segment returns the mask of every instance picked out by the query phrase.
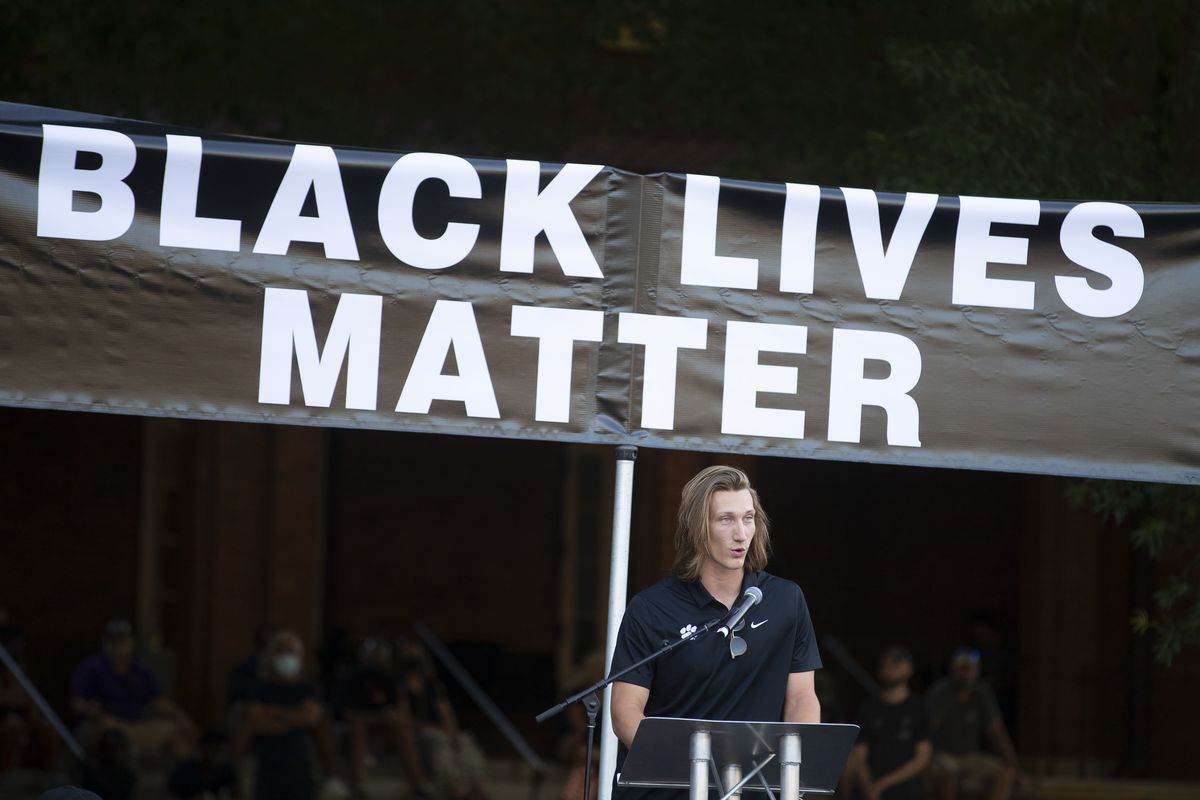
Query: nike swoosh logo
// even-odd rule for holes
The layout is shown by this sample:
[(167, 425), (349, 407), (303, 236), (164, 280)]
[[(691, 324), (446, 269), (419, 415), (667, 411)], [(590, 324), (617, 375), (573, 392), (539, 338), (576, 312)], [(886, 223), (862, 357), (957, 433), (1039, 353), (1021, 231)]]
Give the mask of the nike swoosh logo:
[(756, 629), (762, 625), (766, 624), (770, 620), (763, 620), (758, 622), (754, 622), (750, 624), (751, 629)]

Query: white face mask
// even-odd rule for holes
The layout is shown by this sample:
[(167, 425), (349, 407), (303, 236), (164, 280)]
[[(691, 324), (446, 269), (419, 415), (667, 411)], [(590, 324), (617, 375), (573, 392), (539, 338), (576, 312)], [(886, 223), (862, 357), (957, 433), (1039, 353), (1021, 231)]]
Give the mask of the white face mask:
[(273, 662), (274, 668), (278, 675), (284, 678), (291, 679), (299, 675), (301, 668), (301, 660), (299, 656), (293, 653), (283, 653), (274, 657)]

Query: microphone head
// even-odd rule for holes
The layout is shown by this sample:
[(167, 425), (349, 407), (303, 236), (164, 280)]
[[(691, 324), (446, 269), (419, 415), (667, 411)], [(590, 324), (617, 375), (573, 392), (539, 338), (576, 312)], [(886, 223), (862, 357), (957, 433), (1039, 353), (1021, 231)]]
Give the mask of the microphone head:
[(745, 590), (744, 596), (752, 597), (754, 604), (761, 602), (763, 597), (762, 591), (757, 586), (750, 586)]

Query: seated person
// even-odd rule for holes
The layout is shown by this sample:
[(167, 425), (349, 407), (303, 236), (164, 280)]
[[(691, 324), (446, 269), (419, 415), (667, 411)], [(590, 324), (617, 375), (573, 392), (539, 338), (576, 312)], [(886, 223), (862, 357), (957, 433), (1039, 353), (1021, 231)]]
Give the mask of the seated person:
[(484, 756), (472, 736), (459, 728), (456, 717), (445, 690), (424, 647), (419, 642), (401, 639), (397, 645), (402, 690), (417, 732), (418, 744), (424, 762), (444, 797), (460, 800), (481, 800), (486, 797), (483, 781), (486, 766)]
[[(57, 737), (52, 727), (9, 669), (0, 664), (0, 776), (21, 766), (49, 771), (54, 765), (57, 752)], [(24, 667), (25, 651), (24, 641), (17, 629), (6, 624), (4, 612), (0, 608), (0, 642), (20, 669)]]
[(228, 737), (219, 732), (209, 731), (200, 740), (198, 757), (181, 762), (171, 773), (167, 782), (167, 794), (173, 800), (233, 800), (240, 797), (238, 778), (232, 762)]
[[(1016, 753), (991, 688), (979, 681), (980, 655), (977, 650), (964, 647), (956, 650), (952, 656), (949, 676), (940, 680), (931, 687), (927, 701), (934, 752), (933, 773), (939, 785), (941, 800), (955, 800), (962, 784), (981, 783), (989, 787), (989, 800), (1008, 800), (1015, 782), (1021, 779)], [(1000, 756), (982, 750), (986, 738)]]
[(105, 627), (101, 651), (86, 659), (75, 671), (71, 685), (71, 706), (85, 721), (80, 735), (86, 746), (94, 746), (102, 732), (109, 729), (119, 729), (129, 738), (135, 757), (168, 755), (172, 759), (191, 753), (197, 730), (186, 714), (162, 694), (157, 681), (147, 667), (135, 658), (132, 629), (128, 621), (112, 621)]
[(337, 706), (347, 725), (350, 741), (350, 769), (352, 792), (361, 797), (370, 734), (380, 735), (396, 749), (406, 778), (415, 795), (419, 797), (429, 795), (424, 769), (418, 754), (413, 720), (407, 703), (400, 703), (399, 684), (395, 671), (391, 644), (384, 638), (367, 638), (359, 649), (358, 664), (340, 683), (337, 693)]
[(893, 646), (885, 650), (879, 665), (878, 676), (881, 686), (879, 694), (866, 700), (860, 708), (857, 721), (861, 728), (852, 758), (858, 773), (858, 782), (865, 800), (919, 800), (922, 794), (919, 777), (930, 764), (932, 751), (928, 733), (928, 716), (923, 702), (911, 693), (909, 683), (913, 673), (913, 658), (906, 648)]
[(260, 668), (259, 677), (247, 702), (243, 735), (248, 736), (256, 765), (254, 795), (255, 800), (313, 800), (316, 796), (314, 745), (314, 735), (324, 716), (323, 708), (317, 700), (314, 687), (305, 677), (304, 647), (300, 639), (293, 631), (282, 630), (275, 633), (268, 641)]

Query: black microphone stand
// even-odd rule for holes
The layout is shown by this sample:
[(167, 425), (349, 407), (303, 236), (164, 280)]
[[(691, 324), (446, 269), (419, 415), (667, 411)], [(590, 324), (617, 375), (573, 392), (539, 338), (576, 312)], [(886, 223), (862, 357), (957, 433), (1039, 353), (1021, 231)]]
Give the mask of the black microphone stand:
[(639, 667), (663, 656), (685, 643), (694, 641), (726, 618), (720, 617), (703, 625), (692, 635), (673, 641), (668, 641), (661, 649), (580, 691), (556, 705), (537, 715), (535, 719), (539, 723), (560, 713), (573, 703), (581, 701), (587, 714), (587, 722), (588, 734), (583, 791), (583, 800), (590, 800), (590, 792), (593, 746), (597, 715), (600, 704), (599, 693), (625, 675)]

